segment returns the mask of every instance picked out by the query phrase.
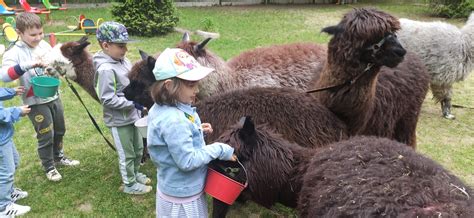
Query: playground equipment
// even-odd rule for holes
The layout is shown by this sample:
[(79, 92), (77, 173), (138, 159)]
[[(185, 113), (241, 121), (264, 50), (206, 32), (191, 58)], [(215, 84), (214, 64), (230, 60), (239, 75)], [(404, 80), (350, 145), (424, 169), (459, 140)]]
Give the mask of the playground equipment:
[(4, 1), (5, 0), (0, 0), (0, 5), (4, 7), (2, 8), (4, 8), (8, 11), (14, 11), (15, 9), (8, 6)]
[(7, 9), (1, 4), (0, 5), (0, 15), (14, 15), (15, 13), (14, 11), (10, 11)]
[(27, 0), (19, 0), (19, 2), (21, 6), (25, 11), (25, 12), (29, 12), (37, 14), (50, 14), (50, 11), (48, 10), (42, 10), (38, 8), (34, 7), (31, 7)]
[(19, 37), (14, 27), (9, 23), (7, 22), (2, 25), (3, 35), (5, 39), (9, 44), (14, 44), (17, 40), (18, 42)]
[[(98, 18), (96, 22), (95, 22), (91, 19), (85, 18), (85, 15), (81, 14), (78, 19), (75, 17), (73, 17), (78, 24), (79, 25), (69, 25), (67, 30), (59, 32), (46, 34), (48, 35), (45, 36), (49, 37), (49, 42), (52, 47), (57, 43), (56, 36), (82, 36), (91, 35), (95, 34), (97, 29), (100, 24), (104, 21), (103, 18)], [(81, 33), (76, 33), (73, 31), (84, 31)]]
[(42, 2), (46, 9), (51, 10), (65, 10), (68, 8), (58, 6), (52, 5), (49, 0), (42, 0)]

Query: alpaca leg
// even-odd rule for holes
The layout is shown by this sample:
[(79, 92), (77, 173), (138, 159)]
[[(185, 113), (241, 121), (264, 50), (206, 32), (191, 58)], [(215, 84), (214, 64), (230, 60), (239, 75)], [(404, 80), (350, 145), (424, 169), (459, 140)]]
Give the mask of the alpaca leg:
[(228, 213), (229, 207), (229, 205), (215, 198), (213, 198), (213, 204), (212, 217), (215, 218), (225, 218), (227, 213)]
[(434, 98), (436, 102), (440, 102), (441, 104), (442, 113), (444, 118), (451, 119), (455, 119), (455, 117), (451, 112), (451, 103), (452, 89), (452, 85), (450, 84), (435, 84), (432, 83), (430, 84), (433, 95), (433, 99)]
[(397, 141), (408, 145), (414, 149), (416, 149), (416, 131), (417, 119), (416, 117), (412, 117), (412, 115), (404, 115), (402, 119), (396, 124), (394, 138)]
[(450, 98), (446, 98), (441, 101), (441, 105), (444, 118), (449, 119), (455, 119), (455, 117), (452, 113), (451, 115), (451, 100)]

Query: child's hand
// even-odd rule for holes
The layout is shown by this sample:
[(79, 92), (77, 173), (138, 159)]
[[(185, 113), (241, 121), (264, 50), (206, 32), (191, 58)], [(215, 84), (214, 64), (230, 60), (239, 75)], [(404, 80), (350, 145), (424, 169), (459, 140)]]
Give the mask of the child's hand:
[(211, 134), (213, 131), (212, 127), (210, 123), (202, 123), (201, 125), (201, 129), (202, 128), (204, 133), (207, 134)]
[(230, 161), (234, 161), (234, 162), (238, 160), (237, 156), (234, 154), (233, 154)]
[(31, 111), (31, 109), (28, 105), (24, 105), (19, 107), (21, 110), (21, 114), (19, 115), (24, 116), (27, 114)]
[(34, 68), (45, 68), (46, 66), (47, 65), (39, 61), (30, 61), (32, 62), (23, 63), (25, 64), (20, 64), (21, 69), (25, 71), (27, 71)]
[(25, 91), (25, 90), (24, 86), (17, 86), (19, 87), (15, 87), (14, 89), (16, 93), (16, 95), (22, 95)]

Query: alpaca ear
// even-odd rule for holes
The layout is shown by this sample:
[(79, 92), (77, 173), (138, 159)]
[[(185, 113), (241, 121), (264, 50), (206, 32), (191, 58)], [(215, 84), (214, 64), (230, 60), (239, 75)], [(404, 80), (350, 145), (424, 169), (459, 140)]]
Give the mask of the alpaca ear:
[(188, 32), (185, 32), (183, 35), (182, 40), (180, 41), (185, 42), (190, 42), (190, 36)]
[(146, 59), (148, 68), (152, 70), (154, 68), (156, 60), (154, 57), (150, 56), (149, 55)]
[(322, 29), (321, 32), (323, 32), (327, 33), (331, 35), (335, 35), (339, 33), (341, 33), (345, 30), (343, 28), (338, 25), (334, 26), (329, 26)]
[(82, 44), (82, 43), (87, 41), (88, 39), (88, 37), (87, 36), (83, 36), (83, 38), (82, 36), (80, 40), (77, 41)]
[(242, 117), (239, 122), (239, 127), (240, 125), (241, 129), (239, 132), (239, 137), (242, 138), (240, 139), (246, 143), (244, 144), (256, 145), (256, 133), (255, 126), (250, 116), (245, 116), (247, 117)]
[(147, 60), (149, 56), (147, 53), (139, 49), (139, 53), (141, 57), (142, 60)]
[(73, 53), (76, 54), (81, 53), (90, 43), (91, 42), (87, 41), (87, 37), (82, 37), (79, 41), (80, 44), (77, 46), (73, 47)]
[(194, 51), (197, 52), (198, 52), (203, 49), (206, 45), (212, 38), (207, 38), (198, 44), (194, 46)]

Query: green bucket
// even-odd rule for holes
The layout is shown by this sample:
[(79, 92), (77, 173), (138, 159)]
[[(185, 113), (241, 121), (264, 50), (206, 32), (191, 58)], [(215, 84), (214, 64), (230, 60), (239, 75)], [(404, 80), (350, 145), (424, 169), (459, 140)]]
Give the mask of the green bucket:
[(60, 80), (52, 77), (34, 77), (31, 79), (31, 83), (33, 88), (33, 92), (35, 96), (43, 98), (52, 97), (56, 94), (60, 83)]

